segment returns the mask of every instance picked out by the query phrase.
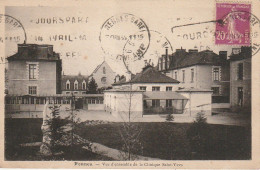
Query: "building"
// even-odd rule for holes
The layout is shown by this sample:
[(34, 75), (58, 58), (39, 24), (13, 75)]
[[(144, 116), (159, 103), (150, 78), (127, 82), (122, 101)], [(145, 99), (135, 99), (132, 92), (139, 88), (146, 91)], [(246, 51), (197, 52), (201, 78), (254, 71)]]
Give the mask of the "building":
[(81, 94), (86, 94), (87, 90), (88, 80), (88, 76), (82, 75), (80, 73), (77, 75), (62, 75), (62, 94), (70, 95), (72, 94), (76, 95)]
[(112, 85), (114, 82), (114, 81), (116, 74), (111, 68), (106, 61), (103, 61), (100, 65), (99, 64), (90, 76), (89, 75), (89, 79), (90, 81), (92, 77), (94, 78), (98, 86), (98, 88), (103, 88), (105, 89), (109, 87), (112, 87)]
[(59, 55), (53, 51), (53, 45), (24, 44), (18, 44), (18, 52), (15, 54), (7, 58), (8, 62), (8, 87), (7, 87), (9, 95), (29, 95), (33, 96), (46, 95), (55, 95), (61, 93), (61, 84), (62, 62)]
[(240, 51), (236, 53), (234, 51), (230, 56), (230, 101), (231, 107), (233, 110), (237, 110), (245, 109), (246, 111), (250, 111), (251, 109), (251, 61), (252, 57), (251, 48), (249, 47), (242, 47)]
[[(226, 51), (220, 51), (218, 55), (212, 51), (208, 50), (198, 52), (198, 50), (191, 50), (187, 51), (184, 49), (176, 49), (176, 52), (170, 55), (166, 48), (166, 54), (161, 57), (158, 62), (158, 70), (168, 76), (181, 82), (179, 85), (180, 89), (204, 89), (213, 91), (212, 100), (213, 103), (229, 103), (230, 83), (230, 66)], [(222, 106), (229, 107), (229, 104)]]
[[(197, 90), (193, 89), (193, 91), (185, 90), (187, 91), (180, 91), (179, 86), (180, 82), (167, 76), (163, 74), (153, 67), (149, 65), (145, 66), (141, 72), (135, 75), (131, 74), (127, 74), (125, 78), (113, 84), (113, 89), (107, 90), (104, 93), (104, 98), (105, 110), (110, 113), (117, 117), (122, 117), (120, 118), (126, 119), (130, 112), (132, 117), (142, 117), (143, 115), (156, 114), (166, 114), (170, 113), (179, 114), (193, 115), (200, 111), (201, 106), (206, 106), (202, 109), (208, 114), (211, 114), (211, 98), (212, 90)], [(194, 103), (190, 100), (192, 95), (192, 100), (196, 100), (199, 94), (201, 99)], [(189, 107), (193, 105), (193, 108)]]

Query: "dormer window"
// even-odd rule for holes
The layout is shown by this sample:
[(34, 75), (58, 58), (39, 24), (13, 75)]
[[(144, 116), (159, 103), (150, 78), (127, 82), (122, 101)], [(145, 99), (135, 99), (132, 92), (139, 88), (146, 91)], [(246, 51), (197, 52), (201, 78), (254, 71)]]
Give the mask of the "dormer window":
[(66, 85), (66, 90), (69, 90), (70, 88), (70, 82), (71, 81), (67, 80)]
[(85, 79), (82, 83), (82, 89), (85, 90), (86, 90), (86, 83)]
[(79, 81), (75, 80), (74, 85), (74, 89), (77, 90), (78, 90), (78, 82)]

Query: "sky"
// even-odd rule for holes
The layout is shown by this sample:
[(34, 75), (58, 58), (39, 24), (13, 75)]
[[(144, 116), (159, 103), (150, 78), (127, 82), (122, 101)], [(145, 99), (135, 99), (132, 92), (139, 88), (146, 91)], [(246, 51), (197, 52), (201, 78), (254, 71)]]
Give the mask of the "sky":
[[(22, 6), (18, 7), (12, 6), (5, 8), (5, 14), (13, 17), (20, 21), (25, 29), (27, 36), (27, 43), (48, 44), (54, 45), (54, 51), (60, 54), (63, 61), (63, 70), (65, 74), (79, 74), (90, 75), (95, 68), (105, 60), (117, 74), (126, 74), (126, 69), (125, 65), (119, 57), (131, 48), (131, 43), (135, 44), (133, 51), (137, 51), (141, 41), (144, 45), (145, 52), (141, 60), (129, 59), (128, 67), (133, 73), (140, 72), (144, 64), (145, 59), (156, 65), (158, 61), (158, 57), (165, 53), (165, 48), (164, 43), (167, 42), (168, 51), (171, 53), (180, 48), (189, 49), (197, 49), (200, 51), (208, 49), (213, 50), (216, 54), (221, 50), (227, 50), (230, 55), (232, 46), (215, 45), (214, 38), (215, 23), (201, 24), (191, 26), (174, 28), (172, 33), (171, 27), (192, 23), (215, 20), (215, 6), (214, 2), (200, 5), (190, 0), (188, 5), (179, 1), (166, 1), (169, 3), (159, 3), (155, 1), (146, 2), (130, 1), (129, 2), (114, 4), (102, 4), (102, 9), (99, 3), (92, 2), (85, 6), (54, 7), (42, 6), (33, 6), (35, 7)], [(21, 38), (16, 41), (11, 40), (6, 43), (6, 57), (16, 53), (17, 49), (17, 43), (23, 43), (24, 39), (24, 34), (22, 28), (12, 28), (11, 24), (6, 24), (6, 36), (11, 37), (19, 36)], [(142, 29), (138, 29), (137, 25), (128, 21), (114, 24), (108, 31), (106, 27), (102, 27), (107, 20), (112, 17), (117, 18), (121, 16), (125, 16), (125, 14), (131, 14), (134, 18), (140, 22), (145, 23), (146, 27)], [(142, 33), (143, 39), (140, 41), (118, 40), (112, 38), (116, 35), (121, 36), (138, 35)], [(107, 39), (106, 34), (110, 34), (110, 39)], [(197, 9), (193, 7), (197, 5)]]

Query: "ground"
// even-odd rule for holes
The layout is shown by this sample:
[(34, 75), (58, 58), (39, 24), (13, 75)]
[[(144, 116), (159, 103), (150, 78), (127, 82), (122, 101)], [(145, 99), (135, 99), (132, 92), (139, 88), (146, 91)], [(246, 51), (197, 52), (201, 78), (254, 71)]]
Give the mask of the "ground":
[[(251, 118), (246, 114), (239, 114), (227, 112), (223, 112), (221, 113), (216, 114), (207, 117), (207, 122), (211, 124), (234, 125), (241, 126), (250, 126)], [(80, 110), (76, 112), (74, 112), (78, 115), (76, 116), (82, 120), (80, 121), (93, 120), (98, 120), (108, 122), (106, 121), (113, 122), (122, 122), (122, 119), (118, 118), (115, 117), (108, 113), (104, 111), (96, 111)], [(135, 118), (134, 117), (133, 122), (165, 122), (166, 116), (168, 115), (145, 115), (141, 118)], [(174, 122), (183, 123), (190, 123), (194, 121), (194, 116), (189, 116), (181, 114), (177, 114), (175, 115), (174, 116)]]
[[(149, 122), (144, 122), (149, 120), (149, 117), (145, 117), (143, 122), (136, 122), (133, 124), (142, 130), (140, 140), (144, 149), (138, 151), (134, 151), (136, 154), (154, 158), (165, 159), (183, 160), (198, 159), (221, 160), (228, 160), (251, 159), (251, 128), (245, 122), (245, 126), (224, 125), (210, 124), (208, 128), (210, 129), (210, 135), (207, 141), (207, 152), (202, 154), (194, 153), (186, 134), (187, 131), (191, 125), (191, 123), (177, 123), (185, 119), (181, 117), (175, 119), (174, 123), (165, 123), (165, 117), (161, 116), (162, 117), (151, 117)], [(5, 124), (5, 137), (6, 141), (5, 148), (5, 158), (8, 160), (42, 160), (42, 158), (37, 155), (39, 148), (36, 147), (26, 148), (19, 147), (21, 143), (39, 142), (42, 140), (41, 128), (42, 119), (6, 119)], [(123, 125), (121, 122), (115, 121), (111, 122), (113, 118), (105, 113), (98, 114), (98, 112), (94, 115), (89, 112), (82, 113), (80, 111), (78, 116), (82, 119), (82, 123), (79, 124), (76, 129), (76, 133), (82, 137), (93, 142), (96, 142), (112, 148), (122, 150), (123, 142), (119, 132)], [(65, 147), (65, 155), (46, 159), (71, 160), (110, 160), (112, 159), (78, 148), (74, 148), (71, 150)], [(233, 124), (240, 121), (240, 117), (234, 115), (233, 118), (225, 119), (226, 124)], [(221, 115), (219, 120), (224, 119)]]

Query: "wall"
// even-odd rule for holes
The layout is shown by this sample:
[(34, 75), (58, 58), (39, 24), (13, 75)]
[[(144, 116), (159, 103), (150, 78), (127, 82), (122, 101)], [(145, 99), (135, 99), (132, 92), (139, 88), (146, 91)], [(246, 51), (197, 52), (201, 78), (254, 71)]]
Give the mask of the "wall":
[(179, 91), (178, 93), (183, 95), (184, 96), (189, 99), (186, 105), (185, 109), (184, 114), (193, 116), (197, 116), (195, 115), (202, 110), (206, 112), (204, 113), (207, 115), (211, 115), (212, 113), (212, 96), (212, 92), (181, 92)]
[[(238, 107), (238, 87), (243, 87), (243, 107), (246, 108), (250, 108), (251, 106), (251, 58), (246, 59), (237, 61), (231, 61), (230, 66), (230, 80), (231, 78), (230, 87), (230, 99), (231, 107), (233, 108)], [(243, 69), (244, 67), (243, 74), (243, 80), (238, 80), (237, 76), (238, 70), (238, 65), (239, 63), (243, 63)]]
[(8, 92), (9, 94), (20, 95), (27, 95), (28, 93), (28, 87), (29, 85), (33, 86), (37, 86), (37, 95), (55, 95), (56, 93), (56, 62), (50, 62), (44, 61), (38, 62), (39, 64), (39, 70), (38, 79), (36, 80), (29, 80), (29, 75), (27, 67), (26, 61), (10, 61), (8, 64)]
[[(134, 83), (136, 84), (132, 84), (132, 90), (140, 90), (140, 86), (144, 86), (146, 87), (146, 91), (152, 91), (152, 87), (158, 87), (158, 86), (160, 87), (160, 91), (166, 91), (166, 87), (172, 87), (172, 91), (176, 91), (177, 90), (179, 85), (177, 84), (179, 83)], [(114, 86), (113, 88), (121, 88), (122, 86)], [(128, 84), (124, 85), (123, 86), (126, 86), (130, 87), (130, 85)]]
[[(98, 86), (98, 88), (111, 86), (114, 82), (114, 81), (116, 74), (110, 67), (106, 62), (104, 62), (97, 71), (96, 73), (93, 73), (93, 76)], [(106, 83), (102, 83), (101, 81), (102, 77), (106, 77)], [(103, 67), (107, 68), (106, 69), (106, 73), (104, 75), (103, 72)], [(91, 79), (90, 77), (89, 82)]]
[[(128, 114), (130, 109), (131, 113), (132, 120), (133, 119), (138, 117), (142, 117), (143, 107), (143, 99), (142, 92), (105, 92), (104, 97), (105, 110), (110, 113), (114, 116), (118, 118), (122, 118), (123, 120), (127, 120), (129, 114)], [(131, 97), (131, 108), (130, 105), (130, 95)]]
[[(166, 73), (166, 75), (174, 79), (175, 79), (175, 72), (177, 72), (177, 80), (180, 81), (179, 87), (184, 88), (189, 88), (206, 89), (211, 90), (211, 87), (219, 87), (220, 89), (220, 96), (229, 96), (230, 82), (229, 65), (218, 66), (206, 65), (197, 65), (193, 66), (172, 70), (168, 73)], [(213, 67), (220, 67), (220, 81), (213, 81), (212, 75), (212, 71)], [(194, 80), (192, 83), (191, 80), (191, 69), (194, 69)], [(185, 82), (182, 81), (183, 75), (181, 70), (185, 70)]]

